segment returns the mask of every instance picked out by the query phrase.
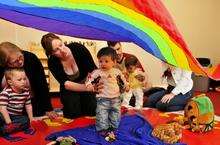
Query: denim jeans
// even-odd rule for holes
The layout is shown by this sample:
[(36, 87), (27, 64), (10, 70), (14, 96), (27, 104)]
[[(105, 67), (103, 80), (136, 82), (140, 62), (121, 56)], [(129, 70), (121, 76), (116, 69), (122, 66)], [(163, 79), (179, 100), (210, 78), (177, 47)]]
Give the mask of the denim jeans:
[[(23, 115), (10, 115), (10, 120), (11, 118), (12, 123), (19, 124), (19, 128), (14, 128), (13, 132), (11, 133), (24, 130), (29, 128), (30, 125), (28, 117)], [(6, 135), (5, 130), (6, 124), (4, 119), (1, 113), (0, 114), (0, 134), (1, 136), (4, 135), (2, 136)]]
[(120, 113), (121, 99), (120, 97), (114, 98), (105, 98), (99, 97), (101, 98), (97, 98), (96, 118), (96, 130), (99, 131), (106, 130), (110, 128), (117, 129), (119, 125), (120, 121)]
[(192, 94), (192, 90), (183, 95), (181, 92), (178, 96), (177, 94), (173, 99), (171, 99), (169, 103), (162, 103), (161, 100), (164, 95), (168, 94), (167, 90), (163, 90), (161, 91), (155, 92), (155, 93), (149, 96), (148, 100), (146, 107), (156, 108), (161, 111), (168, 111), (166, 112), (172, 111), (176, 111), (183, 110), (189, 99), (191, 98)]

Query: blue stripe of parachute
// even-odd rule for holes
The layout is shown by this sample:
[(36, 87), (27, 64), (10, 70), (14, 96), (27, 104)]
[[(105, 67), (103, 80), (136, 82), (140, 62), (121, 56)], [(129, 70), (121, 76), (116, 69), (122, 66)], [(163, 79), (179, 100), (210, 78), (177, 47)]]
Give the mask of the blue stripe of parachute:
[[(63, 22), (70, 23), (74, 25), (86, 26), (92, 28), (94, 28), (100, 30), (104, 32), (113, 33), (114, 36), (122, 37), (123, 38), (128, 38), (122, 40), (126, 41), (133, 41), (134, 42), (141, 47), (153, 55), (163, 60), (164, 60), (164, 58), (161, 54), (156, 44), (147, 34), (143, 32), (131, 25), (120, 20), (114, 18), (110, 16), (90, 11), (78, 10), (70, 11), (70, 10), (43, 8), (39, 8), (13, 1), (12, 5), (17, 7), (8, 6), (4, 5), (0, 5), (0, 8), (11, 10), (30, 15), (41, 17)], [(89, 33), (84, 33), (87, 35), (85, 36), (80, 36), (82, 38), (90, 38), (101, 40), (113, 40), (111, 39), (113, 38), (109, 39), (104, 36), (98, 34), (96, 38), (91, 37)], [(113, 39), (116, 41), (120, 41), (123, 39)], [(63, 27), (60, 27), (61, 31), (62, 31)], [(78, 30), (83, 32), (83, 29)], [(52, 24), (56, 26), (56, 23)], [(79, 37), (79, 35), (75, 35), (73, 36), (78, 36)]]

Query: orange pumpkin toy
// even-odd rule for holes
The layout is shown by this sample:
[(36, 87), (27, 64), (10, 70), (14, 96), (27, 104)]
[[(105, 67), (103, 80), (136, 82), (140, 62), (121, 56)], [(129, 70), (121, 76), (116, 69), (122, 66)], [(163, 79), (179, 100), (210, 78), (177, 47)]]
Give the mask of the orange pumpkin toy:
[(214, 125), (214, 112), (213, 105), (211, 101), (204, 93), (193, 98), (189, 101), (185, 107), (184, 112), (184, 117), (185, 121), (189, 124), (189, 128), (194, 132), (206, 132), (212, 129)]

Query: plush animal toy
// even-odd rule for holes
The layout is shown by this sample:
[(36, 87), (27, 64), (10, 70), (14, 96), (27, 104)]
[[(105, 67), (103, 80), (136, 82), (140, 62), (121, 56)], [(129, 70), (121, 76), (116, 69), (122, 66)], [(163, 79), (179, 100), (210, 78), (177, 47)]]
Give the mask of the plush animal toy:
[(55, 140), (57, 141), (53, 141), (47, 144), (48, 145), (78, 145), (76, 143), (76, 139), (70, 136), (65, 136), (67, 137), (59, 137)]
[(153, 129), (152, 134), (152, 135), (156, 137), (166, 143), (172, 144), (176, 143), (181, 139), (182, 135), (182, 127), (179, 123), (175, 122), (171, 122), (173, 123), (163, 124), (158, 125)]
[(211, 101), (205, 94), (201, 94), (191, 99), (187, 104), (184, 110), (184, 117), (185, 121), (189, 124), (189, 128), (194, 132), (204, 132), (208, 131), (212, 129), (214, 125), (214, 112), (213, 105)]

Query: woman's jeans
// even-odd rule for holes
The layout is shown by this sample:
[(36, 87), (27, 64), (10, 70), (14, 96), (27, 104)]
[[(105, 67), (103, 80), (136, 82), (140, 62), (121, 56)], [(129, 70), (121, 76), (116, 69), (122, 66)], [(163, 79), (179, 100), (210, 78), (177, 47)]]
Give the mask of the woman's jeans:
[(171, 99), (169, 103), (162, 103), (161, 100), (163, 97), (165, 95), (170, 93), (170, 91), (164, 90), (161, 91), (155, 92), (155, 93), (149, 96), (148, 101), (146, 107), (157, 108), (158, 110), (167, 112), (172, 111), (176, 111), (183, 110), (189, 99), (191, 98), (192, 94), (192, 90), (191, 90), (187, 93), (183, 95), (181, 92), (180, 94), (175, 96), (175, 97)]
[(120, 97), (114, 98), (103, 98), (99, 97), (101, 98), (97, 98), (96, 119), (96, 129), (97, 131), (101, 131), (110, 129), (114, 129), (113, 130), (118, 128), (120, 121), (120, 111), (121, 99)]

